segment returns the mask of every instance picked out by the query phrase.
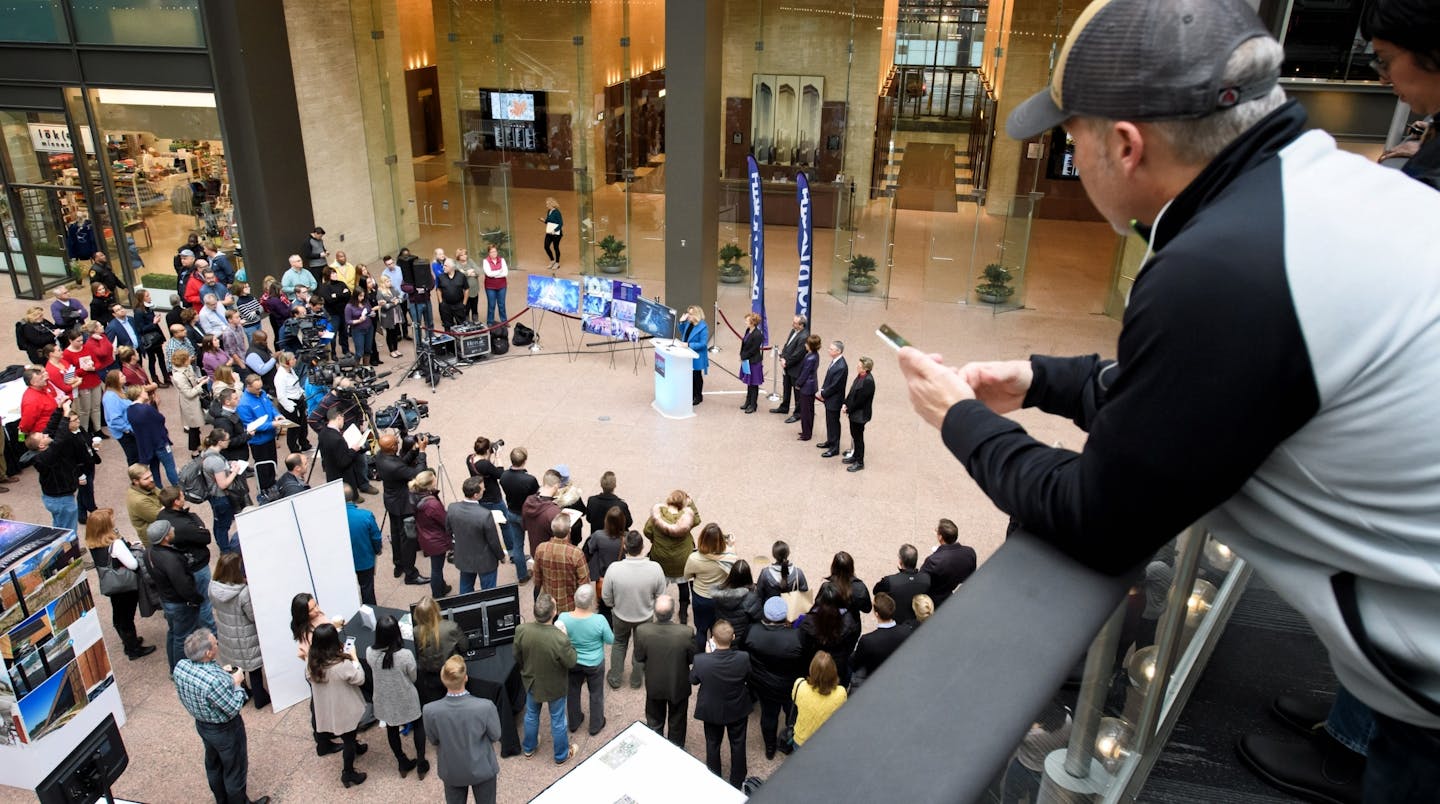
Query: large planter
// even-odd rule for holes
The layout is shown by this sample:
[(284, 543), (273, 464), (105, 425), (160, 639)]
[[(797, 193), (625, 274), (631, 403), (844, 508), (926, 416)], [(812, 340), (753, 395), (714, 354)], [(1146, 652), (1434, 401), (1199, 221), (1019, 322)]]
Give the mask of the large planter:
[(743, 271), (738, 271), (731, 273), (727, 273), (722, 266), (718, 276), (721, 283), (730, 284), (741, 284), (745, 282), (747, 278), (747, 272)]
[(621, 274), (625, 273), (627, 269), (628, 261), (623, 260), (617, 263), (597, 263), (597, 269), (601, 272), (607, 274)]
[(977, 298), (982, 302), (997, 305), (1005, 302), (1010, 297), (989, 293), (977, 292)]
[(875, 284), (869, 283), (858, 283), (850, 280), (847, 284), (848, 290), (853, 293), (870, 293)]

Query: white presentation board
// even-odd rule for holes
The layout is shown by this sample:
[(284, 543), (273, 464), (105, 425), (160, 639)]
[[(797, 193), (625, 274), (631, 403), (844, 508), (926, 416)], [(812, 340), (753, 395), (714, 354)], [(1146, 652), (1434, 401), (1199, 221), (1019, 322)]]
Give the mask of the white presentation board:
[(332, 616), (349, 617), (361, 606), (351, 551), (342, 482), (337, 481), (261, 506), (248, 508), (236, 516), (239, 535), (273, 710), (278, 712), (310, 697), (303, 662), (299, 659), (290, 629), (290, 602), (297, 593), (312, 593), (322, 609)]
[(606, 742), (578, 765), (531, 800), (531, 804), (568, 804), (580, 801), (607, 802), (658, 802), (682, 799), (688, 804), (741, 804), (747, 800), (746, 795), (710, 772), (705, 764), (637, 721)]

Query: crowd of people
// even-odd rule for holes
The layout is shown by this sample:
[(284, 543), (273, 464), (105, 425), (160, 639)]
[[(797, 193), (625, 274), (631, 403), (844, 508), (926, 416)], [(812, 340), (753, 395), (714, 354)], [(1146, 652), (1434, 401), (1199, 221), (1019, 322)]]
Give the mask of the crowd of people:
[[(698, 686), (694, 716), (705, 724), (708, 763), (719, 774), (722, 738), (731, 739), (731, 783), (744, 781), (744, 723), (758, 701), (767, 756), (802, 743), (900, 640), (860, 638), (860, 615), (875, 609), (886, 634), (906, 635), (974, 568), (974, 552), (955, 544), (953, 523), (923, 570), (911, 565), (904, 610), (854, 578), (853, 561), (842, 551), (813, 593), (787, 544), (772, 544), (773, 564), (752, 568), (716, 522), (702, 522), (695, 501), (684, 490), (640, 511), (639, 520), (617, 492), (617, 476), (606, 471), (586, 497), (562, 463), (533, 476), (527, 469), (528, 451), (479, 436), (468, 458), (459, 500), (444, 500), (425, 440), (388, 429), (374, 434), (351, 394), (352, 380), (340, 376), (323, 395), (305, 387), (295, 351), (311, 344), (296, 324), (308, 319), (336, 357), (349, 352), (378, 364), (366, 315), (339, 309), (375, 298), (374, 322), (387, 331), (393, 357), (409, 317), (423, 339), (428, 299), (413, 291), (427, 277), (439, 289), (442, 324), (479, 314), (454, 277), (485, 276), (488, 316), (505, 320), (503, 258), (498, 277), (460, 251), (453, 260), (439, 251), (423, 271), (409, 272), (418, 261), (386, 259), (386, 272), (375, 279), (341, 253), (322, 266), (296, 254), (282, 280), (266, 279), (260, 299), (218, 252), (189, 241), (176, 256), (180, 290), (163, 320), (139, 291), (135, 308), (106, 303), (108, 321), (61, 327), (91, 314), (60, 288), (49, 320), (35, 307), (16, 330), (36, 364), (26, 368), (21, 429), (55, 527), (79, 528), (98, 567), (138, 570), (137, 587), (111, 594), (112, 624), (129, 658), (138, 659), (158, 650), (137, 635), (136, 612), (162, 611), (167, 624), (165, 657), (205, 745), (208, 779), (219, 800), (243, 800), (246, 762), (239, 704), (269, 705), (252, 601), (234, 533), (235, 514), (252, 504), (309, 488), (312, 459), (327, 481), (342, 480), (357, 584), (362, 602), (376, 604), (375, 572), (387, 540), (363, 496), (380, 494), (395, 577), (431, 593), (417, 605), (414, 651), (404, 647), (394, 620), (381, 619), (365, 657), (346, 653), (335, 624), (305, 596), (296, 599), (294, 633), (311, 685), (316, 754), (341, 753), (343, 786), (363, 784), (355, 760), (366, 752), (356, 734), (377, 719), (383, 720), (400, 775), (428, 773), (427, 736), (447, 735), (444, 727), (425, 729), (423, 713), (449, 698), (445, 663), (467, 647), (463, 632), (439, 618), (435, 600), (455, 589), (444, 576), (453, 563), (461, 593), (498, 585), (501, 563), (514, 566), (516, 582), (533, 585), (536, 616), (516, 638), (517, 661), (527, 690), (523, 747), (533, 755), (539, 740), (539, 710), (550, 707), (553, 756), (558, 763), (572, 757), (568, 734), (587, 724), (593, 735), (606, 728), (605, 688), (621, 689), (630, 652), (629, 687), (646, 689), (646, 718), (651, 727), (683, 746), (692, 688)], [(122, 538), (114, 511), (93, 499), (98, 444), (113, 437), (124, 451), (128, 484), (124, 509), (137, 539)], [(176, 457), (157, 395), (171, 388), (180, 411), (189, 459)], [(830, 397), (818, 388), (798, 395), (829, 404), (846, 383), (842, 344), (832, 344)], [(949, 588), (931, 587), (932, 566), (940, 567), (949, 547), (969, 552), (968, 571), (935, 574)], [(450, 773), (440, 763), (449, 796), (452, 784), (481, 793), (489, 775)], [(819, 359), (801, 318), (790, 340), (808, 342), (812, 376)], [(863, 468), (863, 439), (852, 425), (857, 454), (845, 460)], [(751, 315), (747, 340), (754, 341), (760, 321)], [(353, 426), (365, 434), (358, 444), (344, 435)], [(400, 737), (413, 734), (413, 759)], [(839, 449), (837, 424), (827, 457)]]

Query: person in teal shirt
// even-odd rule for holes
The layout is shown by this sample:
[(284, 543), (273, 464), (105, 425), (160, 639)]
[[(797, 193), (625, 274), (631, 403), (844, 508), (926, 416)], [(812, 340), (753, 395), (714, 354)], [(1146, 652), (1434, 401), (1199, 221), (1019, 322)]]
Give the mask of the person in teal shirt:
[(575, 666), (569, 670), (569, 685), (567, 701), (567, 719), (571, 733), (577, 731), (585, 719), (580, 702), (581, 686), (588, 687), (591, 717), (590, 735), (595, 735), (605, 728), (604, 699), (605, 647), (614, 643), (614, 634), (608, 621), (597, 613), (597, 595), (595, 585), (587, 583), (577, 589), (574, 596), (575, 611), (560, 614), (557, 623), (568, 636), (576, 652), (577, 660)]
[(357, 505), (361, 498), (358, 492), (347, 483), (345, 488), (347, 521), (354, 565), (362, 603), (374, 606), (376, 602), (374, 584), (376, 557), (382, 553), (383, 545), (381, 533), (373, 513)]

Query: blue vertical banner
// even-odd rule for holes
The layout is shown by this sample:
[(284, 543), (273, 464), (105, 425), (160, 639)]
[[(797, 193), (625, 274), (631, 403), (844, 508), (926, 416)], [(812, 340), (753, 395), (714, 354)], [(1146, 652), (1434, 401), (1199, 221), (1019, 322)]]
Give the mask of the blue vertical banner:
[(752, 267), (751, 310), (761, 316), (762, 344), (767, 347), (770, 343), (768, 335), (768, 319), (765, 314), (764, 273), (764, 239), (762, 185), (757, 162), (752, 154), (747, 159), (749, 184), (751, 237), (750, 242), (750, 256)]
[(805, 316), (808, 322), (811, 318), (811, 296), (813, 252), (812, 228), (813, 224), (810, 191), (805, 173), (797, 173), (797, 199), (799, 215), (798, 238), (799, 268), (795, 308), (795, 314)]

